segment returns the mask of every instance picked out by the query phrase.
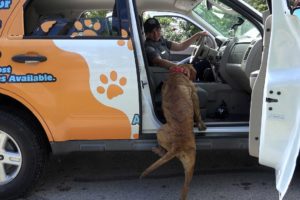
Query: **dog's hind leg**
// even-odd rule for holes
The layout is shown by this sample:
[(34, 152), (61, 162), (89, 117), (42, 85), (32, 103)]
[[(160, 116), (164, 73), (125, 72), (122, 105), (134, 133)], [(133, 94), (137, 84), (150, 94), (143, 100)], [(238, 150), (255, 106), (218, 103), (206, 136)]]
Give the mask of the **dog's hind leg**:
[(182, 162), (184, 169), (185, 175), (185, 179), (181, 194), (181, 196), (180, 200), (186, 200), (187, 198), (188, 192), (189, 190), (189, 186), (193, 176), (195, 163), (196, 155), (196, 151), (195, 149), (191, 149), (187, 151), (185, 151), (183, 152), (178, 155), (179, 160)]
[(153, 147), (152, 150), (153, 152), (161, 157), (165, 155), (167, 151), (162, 147), (160, 146), (156, 147)]
[(141, 174), (140, 178), (142, 178), (146, 176), (159, 167), (169, 161), (175, 157), (175, 153), (174, 151), (170, 151), (168, 152), (163, 156), (155, 162), (150, 166)]
[(156, 135), (159, 146), (157, 147), (152, 148), (152, 151), (157, 154), (161, 157), (165, 155), (167, 151), (170, 151), (171, 147), (172, 146), (170, 140), (171, 142), (170, 136), (171, 138), (171, 128), (168, 124), (164, 124), (158, 131)]
[(206, 130), (206, 126), (202, 120), (200, 110), (199, 100), (195, 87), (193, 87), (192, 90), (192, 98), (193, 104), (194, 116), (194, 120), (196, 123), (199, 130)]

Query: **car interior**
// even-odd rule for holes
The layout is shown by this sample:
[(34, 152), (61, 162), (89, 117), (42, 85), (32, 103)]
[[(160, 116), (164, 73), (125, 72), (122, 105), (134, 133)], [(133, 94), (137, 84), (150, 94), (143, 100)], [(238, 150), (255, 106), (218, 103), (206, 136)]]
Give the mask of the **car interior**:
[[(193, 51), (192, 54), (200, 59), (205, 59), (209, 62), (214, 77), (214, 81), (210, 81), (200, 80), (195, 82), (200, 102), (201, 113), (205, 122), (209, 124), (225, 124), (248, 123), (249, 119), (251, 96), (252, 90), (250, 84), (250, 77), (260, 68), (263, 44), (261, 33), (253, 37), (241, 35), (226, 37), (213, 30), (212, 26), (205, 24), (199, 15), (195, 14), (195, 7), (201, 3), (208, 2), (212, 4), (206, 4), (207, 9), (214, 6), (220, 10), (235, 13), (231, 8), (227, 9), (221, 7), (215, 4), (215, 0), (202, 1), (170, 0), (136, 0), (136, 7), (139, 17), (137, 25), (139, 26), (141, 43), (143, 48), (144, 33), (142, 24), (144, 20), (143, 13), (149, 11), (167, 12), (186, 16), (201, 25), (200, 30), (207, 30), (210, 34), (208, 38), (196, 44), (197, 52)], [(104, 0), (105, 1), (91, 0), (86, 1), (70, 0), (31, 0), (25, 7), (24, 19), (25, 21), (25, 37), (53, 37), (57, 36), (69, 38), (87, 36), (113, 37), (119, 35), (121, 29), (125, 29), (129, 31), (129, 21), (121, 17), (122, 11), (116, 6), (114, 1)], [(160, 89), (163, 82), (168, 77), (168, 71), (158, 66), (149, 66), (143, 49), (144, 59), (148, 75), (149, 83), (154, 109), (159, 120), (164, 123), (164, 119), (161, 107), (161, 100)], [(106, 10), (101, 17), (89, 16), (83, 14), (94, 10)], [(174, 56), (174, 62), (178, 62), (178, 57)], [(234, 20), (231, 25), (239, 26)], [(116, 0), (117, 4), (125, 1)], [(239, 12), (244, 18), (243, 13)]]

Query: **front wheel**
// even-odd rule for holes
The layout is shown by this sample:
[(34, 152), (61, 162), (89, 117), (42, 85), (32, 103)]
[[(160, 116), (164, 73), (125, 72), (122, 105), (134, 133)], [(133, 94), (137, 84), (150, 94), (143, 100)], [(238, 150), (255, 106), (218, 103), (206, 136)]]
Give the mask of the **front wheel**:
[(43, 143), (40, 138), (34, 127), (21, 118), (7, 112), (0, 111), (0, 199), (14, 199), (26, 193), (35, 185), (41, 174), (45, 164), (46, 155), (45, 154), (45, 147), (43, 147)]

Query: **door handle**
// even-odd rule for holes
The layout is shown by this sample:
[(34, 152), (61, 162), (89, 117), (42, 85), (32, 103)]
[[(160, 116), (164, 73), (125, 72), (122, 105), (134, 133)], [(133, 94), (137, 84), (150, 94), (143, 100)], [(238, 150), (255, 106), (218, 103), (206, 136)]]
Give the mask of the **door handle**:
[(12, 57), (12, 60), (19, 63), (36, 63), (43, 62), (47, 61), (47, 57), (40, 55), (35, 55), (23, 54), (19, 54), (21, 55), (16, 55)]
[(145, 82), (143, 80), (141, 81), (142, 85), (143, 90), (145, 88), (143, 87), (149, 83)]

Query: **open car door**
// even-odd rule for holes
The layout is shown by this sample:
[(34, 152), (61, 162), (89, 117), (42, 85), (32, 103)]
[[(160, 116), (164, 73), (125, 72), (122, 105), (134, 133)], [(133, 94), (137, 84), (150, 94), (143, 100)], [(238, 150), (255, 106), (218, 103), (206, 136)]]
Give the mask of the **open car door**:
[[(300, 60), (299, 56), (300, 50), (300, 19), (292, 14), (286, 0), (272, 0), (272, 16), (271, 29), (264, 31), (271, 31), (270, 40), (266, 65), (266, 72), (264, 86), (262, 83), (263, 90), (263, 98), (252, 98), (251, 114), (251, 118), (260, 117), (260, 112), (261, 116), (260, 137), (255, 138), (259, 141), (259, 149), (258, 154), (260, 164), (274, 168), (276, 171), (276, 187), (279, 192), (279, 199), (282, 199), (287, 190), (295, 169), (297, 157), (299, 152), (300, 140)], [(263, 99), (261, 111), (254, 109), (256, 104)], [(250, 133), (250, 155), (253, 150), (251, 144), (251, 130)], [(257, 86), (252, 89), (257, 90), (262, 89)], [(250, 131), (253, 124), (250, 120)]]

